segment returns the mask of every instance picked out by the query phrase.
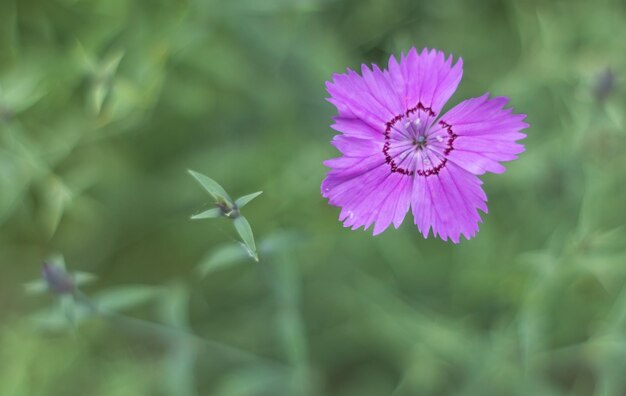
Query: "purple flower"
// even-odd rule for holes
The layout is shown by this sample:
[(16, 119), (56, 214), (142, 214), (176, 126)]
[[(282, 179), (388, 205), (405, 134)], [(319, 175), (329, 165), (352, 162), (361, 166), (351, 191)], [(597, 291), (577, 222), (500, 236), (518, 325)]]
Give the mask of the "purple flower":
[(58, 294), (68, 294), (74, 292), (75, 288), (75, 284), (70, 274), (65, 269), (63, 265), (54, 264), (45, 262), (42, 268), (42, 276), (47, 285), (49, 290)]
[(323, 162), (331, 169), (322, 184), (322, 194), (331, 204), (342, 208), (339, 218), (346, 227), (368, 229), (372, 224), (374, 236), (393, 224), (398, 229), (410, 207), (416, 224), (424, 237), (428, 237), (431, 227), (435, 236), (458, 243), (461, 235), (470, 240), (478, 230), (478, 223), (482, 221), (478, 209), (487, 213), (486, 197), (478, 177), (486, 172), (502, 173), (505, 169), (500, 162), (514, 160), (525, 148), (516, 142), (526, 136), (519, 131), (529, 126), (523, 121), (526, 116), (504, 108), (508, 101), (505, 97), (489, 98), (489, 94), (463, 101), (440, 117), (440, 111), (455, 91), (462, 77), (462, 59), (452, 65), (452, 55), (446, 59), (441, 51), (424, 49), (419, 55), (414, 47), (406, 55), (402, 54), (399, 62), (391, 55), (387, 71), (374, 66), (372, 70), (363, 64), (361, 75), (349, 69), (346, 74), (334, 74), (332, 82), (326, 82), (331, 101), (338, 111), (333, 128), (340, 132), (331, 142), (343, 156)]

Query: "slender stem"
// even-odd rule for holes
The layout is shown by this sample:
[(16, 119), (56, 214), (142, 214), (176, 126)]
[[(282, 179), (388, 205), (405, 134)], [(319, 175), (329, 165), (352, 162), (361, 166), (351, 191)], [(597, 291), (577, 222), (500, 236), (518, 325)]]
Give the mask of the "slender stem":
[(193, 345), (201, 349), (209, 349), (231, 357), (240, 360), (263, 361), (264, 363), (279, 367), (286, 366), (282, 362), (266, 357), (260, 356), (244, 350), (216, 341), (203, 338), (191, 333), (169, 326), (137, 318), (131, 317), (98, 307), (91, 299), (78, 289), (75, 293), (76, 301), (90, 309), (93, 314), (108, 319), (132, 332), (137, 332), (145, 335), (146, 331), (156, 338), (164, 342), (170, 342), (172, 339), (181, 338), (185, 339)]

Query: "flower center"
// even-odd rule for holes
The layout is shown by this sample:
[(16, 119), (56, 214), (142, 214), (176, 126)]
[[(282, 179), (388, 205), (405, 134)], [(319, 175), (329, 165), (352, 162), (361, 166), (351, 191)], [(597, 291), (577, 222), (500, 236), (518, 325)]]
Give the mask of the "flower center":
[(426, 145), (426, 137), (423, 135), (419, 135), (417, 139), (414, 138), (412, 141), (413, 145), (419, 150), (423, 149)]
[(416, 175), (426, 177), (438, 174), (441, 169), (446, 166), (449, 154), (454, 150), (454, 141), (458, 136), (452, 131), (452, 126), (441, 120), (433, 124), (430, 120), (437, 116), (431, 108), (418, 103), (415, 107), (409, 109), (403, 114), (398, 115), (388, 122), (384, 133), (385, 143), (382, 150), (386, 162), (390, 167), (391, 172), (411, 176)]

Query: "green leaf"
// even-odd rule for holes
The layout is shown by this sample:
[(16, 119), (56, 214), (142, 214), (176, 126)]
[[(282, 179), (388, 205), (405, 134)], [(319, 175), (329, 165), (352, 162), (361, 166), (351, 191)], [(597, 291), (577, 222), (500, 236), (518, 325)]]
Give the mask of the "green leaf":
[(64, 314), (57, 306), (53, 308), (47, 308), (36, 312), (30, 315), (29, 318), (37, 328), (44, 330), (52, 331), (56, 331), (67, 330), (68, 326), (68, 323)]
[(119, 65), (125, 53), (119, 50), (118, 52), (109, 55), (98, 65), (91, 71), (93, 75), (92, 77), (95, 81), (93, 84), (90, 94), (90, 102), (95, 115), (99, 115), (101, 113), (103, 105), (108, 96), (110, 96), (113, 86), (113, 79), (117, 71)]
[(64, 303), (60, 303), (36, 312), (29, 316), (29, 320), (38, 328), (42, 330), (53, 331), (64, 331), (71, 330), (91, 316), (91, 311), (82, 305), (77, 304), (72, 307), (73, 323), (68, 318), (68, 301)]
[(41, 218), (49, 235), (54, 235), (58, 227), (65, 212), (72, 200), (73, 195), (71, 191), (60, 178), (54, 175), (51, 175), (43, 180), (40, 185), (42, 196), (42, 209)]
[(90, 273), (77, 271), (78, 272), (73, 272), (71, 275), (73, 279), (76, 286), (79, 286), (87, 284), (94, 282), (97, 278), (95, 275)]
[(235, 244), (230, 244), (220, 247), (206, 255), (201, 261), (197, 268), (201, 275), (202, 276), (206, 276), (211, 273), (221, 269), (231, 267), (249, 257), (248, 252), (248, 248), (239, 243)]
[(45, 293), (48, 289), (48, 287), (45, 281), (43, 280), (36, 280), (27, 283), (23, 285), (24, 287), (25, 292), (30, 295), (36, 295)]
[(251, 257), (258, 261), (258, 256), (255, 243), (253, 234), (249, 222), (242, 215), (234, 220), (235, 227), (249, 253)]
[(107, 290), (97, 295), (94, 299), (95, 304), (102, 309), (115, 312), (121, 310), (133, 308), (146, 303), (158, 297), (161, 292), (161, 289), (155, 287), (142, 285), (135, 285), (131, 286), (125, 286)]
[(232, 204), (232, 200), (222, 186), (212, 179), (204, 175), (199, 173), (192, 170), (187, 170), (206, 190), (217, 202), (224, 201), (224, 202)]
[(191, 219), (194, 220), (199, 219), (214, 218), (221, 217), (222, 215), (222, 210), (219, 208), (212, 208), (198, 214), (192, 216)]
[(37, 72), (33, 70), (27, 70), (21, 69), (4, 76), (0, 82), (0, 103), (12, 113), (17, 114), (23, 112), (31, 107), (47, 94), (41, 87), (40, 79)]
[(89, 102), (92, 110), (95, 115), (101, 114), (102, 107), (106, 98), (109, 93), (110, 88), (108, 83), (102, 82), (97, 82), (92, 88), (89, 94)]
[(243, 196), (239, 198), (235, 201), (235, 203), (238, 208), (242, 208), (243, 207), (248, 203), (257, 197), (262, 194), (262, 190), (254, 193)]
[(117, 51), (107, 56), (103, 61), (100, 70), (101, 74), (105, 77), (112, 77), (117, 71), (119, 65), (124, 56), (124, 51)]

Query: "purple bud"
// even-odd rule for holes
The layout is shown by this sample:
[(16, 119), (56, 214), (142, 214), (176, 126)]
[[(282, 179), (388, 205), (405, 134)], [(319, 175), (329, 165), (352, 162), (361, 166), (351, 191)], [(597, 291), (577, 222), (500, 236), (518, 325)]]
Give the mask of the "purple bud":
[(594, 96), (599, 102), (603, 102), (605, 100), (615, 91), (616, 85), (617, 75), (609, 68), (607, 68), (597, 76), (593, 89)]
[(69, 273), (67, 273), (63, 267), (47, 262), (43, 264), (42, 271), (42, 276), (46, 283), (50, 291), (59, 294), (68, 294), (74, 292), (75, 288), (75, 285), (72, 278)]
[(240, 216), (240, 212), (238, 207), (233, 203), (222, 202), (218, 202), (217, 201), (216, 206), (220, 209), (223, 216), (228, 218), (235, 219), (239, 217)]

